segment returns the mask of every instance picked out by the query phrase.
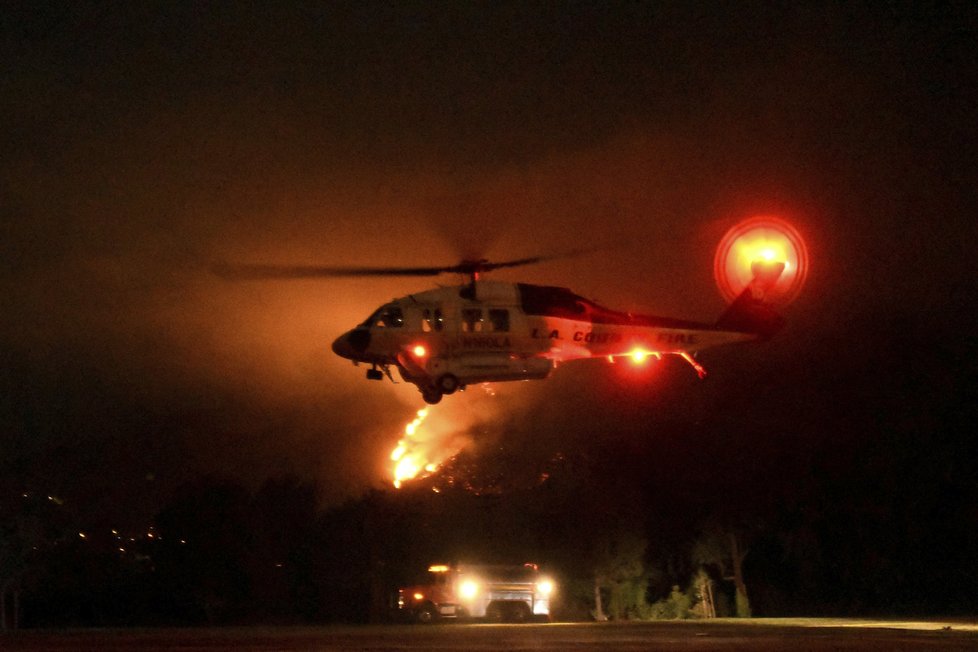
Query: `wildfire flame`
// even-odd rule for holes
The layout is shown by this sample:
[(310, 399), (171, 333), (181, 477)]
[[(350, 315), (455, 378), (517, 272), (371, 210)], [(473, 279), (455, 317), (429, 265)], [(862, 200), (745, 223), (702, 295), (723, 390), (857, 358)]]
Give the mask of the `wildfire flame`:
[[(474, 443), (473, 434), (477, 432), (485, 434), (489, 431), (487, 424), (498, 417), (498, 404), (496, 400), (496, 390), (489, 384), (482, 384), (479, 391), (474, 387), (460, 396), (452, 396), (453, 400), (420, 409), (404, 428), (403, 434), (390, 454), (392, 483), (395, 488), (401, 488), (406, 481), (430, 476), (461, 451)], [(432, 490), (437, 492), (438, 488), (433, 486)]]
[(413, 479), (421, 472), (422, 468), (431, 464), (424, 464), (423, 456), (419, 454), (416, 438), (418, 430), (428, 415), (428, 408), (418, 410), (416, 417), (406, 425), (404, 435), (390, 455), (390, 459), (395, 463), (393, 484), (396, 488), (400, 488), (404, 480)]
[(405, 426), (404, 434), (390, 455), (390, 459), (394, 463), (393, 474), (393, 487), (400, 488), (405, 481), (421, 477), (436, 471), (442, 462), (458, 452), (461, 446), (451, 446), (441, 434), (422, 427), (430, 412), (430, 408), (423, 408), (416, 413), (416, 417)]

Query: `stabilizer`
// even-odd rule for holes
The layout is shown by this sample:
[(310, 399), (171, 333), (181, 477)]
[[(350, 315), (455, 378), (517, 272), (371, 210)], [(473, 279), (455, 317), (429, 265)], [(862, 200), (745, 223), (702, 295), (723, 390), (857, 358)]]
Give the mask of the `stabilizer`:
[(764, 339), (768, 339), (781, 330), (785, 322), (784, 318), (774, 310), (771, 304), (764, 299), (766, 293), (779, 278), (784, 269), (784, 263), (764, 263), (756, 262), (751, 266), (754, 276), (752, 281), (719, 318), (716, 324), (717, 329), (755, 334)]

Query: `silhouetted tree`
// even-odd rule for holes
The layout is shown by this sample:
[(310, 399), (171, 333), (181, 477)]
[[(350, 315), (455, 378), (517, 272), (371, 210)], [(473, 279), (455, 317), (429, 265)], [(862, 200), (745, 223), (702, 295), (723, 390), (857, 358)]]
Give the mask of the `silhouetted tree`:
[(753, 532), (747, 526), (736, 527), (722, 524), (713, 519), (705, 524), (698, 539), (693, 546), (692, 557), (695, 564), (716, 566), (722, 578), (733, 582), (735, 587), (735, 600), (737, 616), (747, 618), (751, 616), (751, 610), (743, 568), (744, 561), (749, 551), (748, 544)]
[(646, 616), (648, 606), (646, 596), (648, 584), (644, 558), (647, 546), (646, 540), (641, 537), (639, 528), (626, 530), (622, 529), (605, 533), (597, 541), (595, 576), (595, 617), (599, 620), (604, 619), (600, 588), (606, 589), (609, 595), (608, 614), (611, 618), (616, 620)]
[(316, 487), (292, 475), (269, 478), (257, 492), (252, 501), (254, 553), (251, 582), (253, 587), (254, 611), (261, 616), (279, 619), (312, 618), (318, 610), (319, 592), (315, 580), (315, 559), (319, 543), (316, 526), (319, 514)]
[(254, 518), (250, 511), (250, 500), (244, 488), (237, 484), (210, 477), (181, 489), (175, 498), (158, 516), (157, 523), (163, 542), (156, 562), (158, 574), (163, 578), (172, 603), (168, 607), (178, 618), (215, 623), (233, 621), (241, 617), (252, 597), (251, 574), (255, 563), (254, 540)]
[(45, 557), (53, 545), (64, 538), (64, 515), (58, 513), (63, 504), (60, 499), (52, 496), (39, 496), (29, 492), (8, 495), (0, 510), (0, 629), (19, 628), (21, 616), (21, 596), (27, 586), (43, 572)]

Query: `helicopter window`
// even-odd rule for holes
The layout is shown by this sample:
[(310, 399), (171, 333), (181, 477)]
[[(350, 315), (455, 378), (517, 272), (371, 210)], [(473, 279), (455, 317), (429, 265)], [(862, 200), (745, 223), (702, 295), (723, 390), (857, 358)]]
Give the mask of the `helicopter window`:
[(496, 332), (509, 332), (509, 311), (504, 309), (489, 309), (489, 319), (491, 331)]
[(379, 309), (371, 314), (367, 319), (362, 322), (361, 326), (366, 327), (372, 327), (379, 324), (380, 320), (380, 316), (383, 310), (384, 309)]
[(440, 309), (431, 310), (426, 308), (423, 312), (422, 330), (425, 332), (429, 332), (433, 330), (438, 331), (442, 331), (444, 320)]
[(398, 306), (388, 305), (377, 310), (365, 323), (368, 327), (400, 327), (404, 325), (404, 320), (402, 311)]
[(483, 329), (483, 318), (481, 309), (466, 308), (461, 311), (462, 315), (462, 332), (481, 332)]
[(404, 325), (404, 320), (402, 312), (399, 307), (391, 307), (388, 313), (389, 322), (388, 326), (399, 327)]

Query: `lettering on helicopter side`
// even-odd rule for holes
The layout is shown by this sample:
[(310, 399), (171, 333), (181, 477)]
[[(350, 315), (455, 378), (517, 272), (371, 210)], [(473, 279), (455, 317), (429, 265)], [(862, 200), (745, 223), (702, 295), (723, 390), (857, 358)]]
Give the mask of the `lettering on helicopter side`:
[[(619, 333), (596, 333), (592, 331), (575, 331), (572, 337), (573, 341), (588, 344), (611, 344), (623, 341), (623, 335)], [(678, 344), (685, 345), (690, 345), (698, 343), (698, 335), (690, 332), (659, 332), (656, 338), (657, 343), (674, 345)], [(535, 339), (544, 339), (559, 340), (563, 339), (559, 330), (555, 329), (548, 332), (543, 332), (539, 329), (533, 328), (530, 336)]]
[(578, 331), (573, 334), (573, 341), (578, 342), (582, 342), (588, 344), (600, 344), (617, 343), (623, 340), (621, 333), (601, 333)]
[(657, 339), (658, 343), (679, 344), (687, 345), (692, 344), (696, 344), (698, 339), (696, 334), (692, 333), (674, 333), (660, 332)]
[(553, 339), (558, 340), (563, 339), (560, 335), (558, 330), (553, 330), (546, 334), (539, 333), (539, 329), (534, 328), (531, 333), (531, 337), (535, 339)]
[(503, 349), (510, 348), (511, 345), (508, 337), (495, 337), (486, 336), (482, 337), (462, 337), (460, 341), (462, 348), (487, 349)]

